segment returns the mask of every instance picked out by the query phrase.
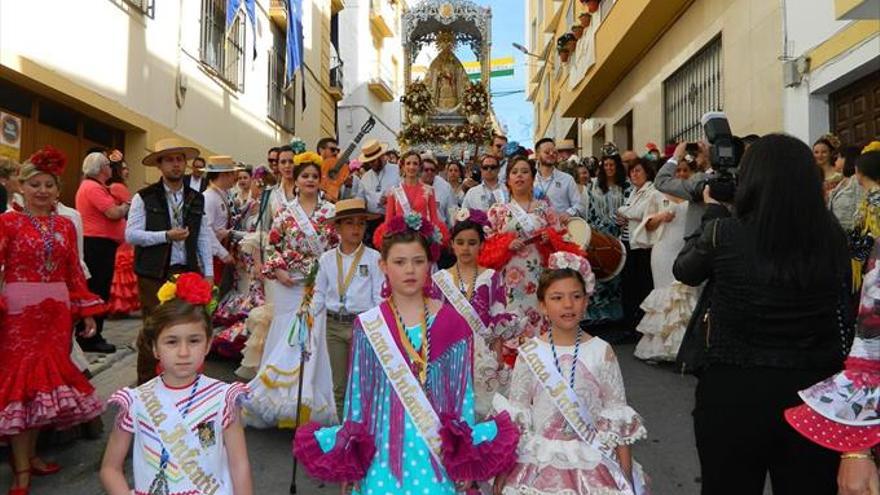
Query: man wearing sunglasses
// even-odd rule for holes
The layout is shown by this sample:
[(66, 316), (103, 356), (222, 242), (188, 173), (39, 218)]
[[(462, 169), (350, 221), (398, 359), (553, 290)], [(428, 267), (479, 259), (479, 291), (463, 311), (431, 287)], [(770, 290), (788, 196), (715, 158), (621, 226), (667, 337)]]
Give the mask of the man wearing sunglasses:
[(581, 194), (572, 176), (557, 169), (558, 155), (555, 143), (552, 138), (543, 138), (536, 143), (536, 153), (539, 163), (538, 173), (534, 181), (535, 195), (536, 199), (546, 199), (557, 213), (561, 222), (565, 225), (570, 217), (586, 217), (586, 212), (582, 203)]
[(268, 150), (267, 155), (267, 164), (272, 173), (276, 178), (276, 179), (280, 180), (279, 172), (278, 167), (278, 161), (279, 147), (273, 147)]
[(505, 156), (505, 148), (508, 143), (508, 137), (499, 134), (495, 134), (492, 139), (492, 142), (489, 154), (494, 156), (497, 158), (500, 169), (498, 179), (501, 183), (505, 182), (507, 163), (507, 159)]
[(469, 189), (464, 198), (462, 208), (475, 209), (486, 211), (496, 203), (502, 203), (506, 202), (509, 195), (506, 188), (499, 179), (501, 165), (499, 159), (493, 154), (488, 154), (481, 157), (480, 162), (481, 183), (473, 188)]
[(437, 206), (438, 212), (443, 222), (449, 225), (450, 215), (449, 217), (450, 209), (457, 206), (453, 197), (451, 185), (443, 178), (438, 175), (439, 166), (437, 160), (431, 152), (421, 154), (422, 164), (422, 169), (420, 178), (422, 183), (433, 187)]
[(317, 144), (317, 151), (323, 160), (325, 160), (337, 157), (340, 151), (337, 140), (332, 137), (324, 137), (319, 140)]

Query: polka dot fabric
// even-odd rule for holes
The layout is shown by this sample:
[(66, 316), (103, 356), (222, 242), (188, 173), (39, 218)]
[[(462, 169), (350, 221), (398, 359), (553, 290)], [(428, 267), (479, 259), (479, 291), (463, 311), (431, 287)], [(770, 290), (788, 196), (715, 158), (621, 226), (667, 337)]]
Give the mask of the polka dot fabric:
[(873, 448), (880, 443), (880, 425), (862, 426), (853, 426), (833, 421), (817, 413), (807, 405), (803, 405), (786, 410), (785, 417), (788, 423), (803, 436), (815, 443), (835, 451), (843, 452)]

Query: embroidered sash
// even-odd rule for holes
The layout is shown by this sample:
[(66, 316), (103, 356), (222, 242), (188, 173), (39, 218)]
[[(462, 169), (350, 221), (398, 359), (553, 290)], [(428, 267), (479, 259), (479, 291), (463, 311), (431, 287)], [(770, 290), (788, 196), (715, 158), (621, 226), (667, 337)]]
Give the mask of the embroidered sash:
[[(605, 463), (619, 487), (626, 487), (626, 493), (641, 495), (644, 484), (640, 479), (635, 479), (635, 489), (630, 484), (616, 459), (614, 447), (605, 444), (598, 437), (598, 431), (591, 415), (586, 405), (582, 403), (555, 366), (553, 358), (546, 346), (541, 346), (537, 338), (532, 338), (520, 345), (518, 351), (550, 397), (557, 409), (562, 414), (566, 421), (583, 441), (601, 453)], [(634, 478), (638, 477), (637, 470), (633, 469)]]
[(164, 394), (157, 393), (156, 389), (162, 378), (156, 378), (146, 384), (135, 389), (146, 410), (150, 424), (154, 429), (171, 461), (184, 473), (192, 484), (203, 494), (212, 495), (218, 492), (225, 493), (223, 479), (217, 472), (213, 471), (213, 466), (207, 465), (203, 462), (208, 456), (203, 452), (200, 441), (196, 433), (191, 430), (175, 404)]
[(515, 201), (511, 200), (508, 204), (509, 209), (518, 223), (522, 228), (525, 234), (526, 238), (531, 238), (537, 227), (532, 217)]
[(446, 298), (449, 302), (466, 321), (474, 333), (476, 338), (483, 338), (482, 335), (488, 335), (488, 331), (485, 327), (478, 313), (465, 296), (454, 284), (451, 274), (444, 269), (433, 274), (432, 278)]
[(412, 208), (406, 195), (405, 191), (402, 186), (397, 186), (392, 190), (395, 198), (401, 207), (403, 211), (404, 215), (408, 215), (412, 212)]
[[(290, 208), (295, 220), (305, 235), (305, 239), (313, 253), (319, 255), (324, 253), (319, 241), (318, 235), (310, 218), (302, 207), (298, 200), (296, 199), (289, 204)], [(320, 207), (320, 203), (317, 203), (316, 209)]]
[(441, 445), (440, 430), (440, 419), (404, 358), (393, 338), (381, 311), (380, 305), (358, 315), (366, 336), (376, 354), (385, 374), (420, 435), (425, 441), (438, 466), (443, 467), (440, 453)]

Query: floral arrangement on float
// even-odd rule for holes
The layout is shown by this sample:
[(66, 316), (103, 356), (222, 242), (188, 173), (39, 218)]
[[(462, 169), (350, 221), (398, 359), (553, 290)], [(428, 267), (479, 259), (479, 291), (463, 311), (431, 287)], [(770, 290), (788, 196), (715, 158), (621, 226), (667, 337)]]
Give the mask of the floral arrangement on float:
[(442, 144), (463, 142), (482, 145), (491, 140), (493, 133), (492, 123), (467, 123), (459, 125), (430, 125), (414, 122), (404, 128), (398, 138), (401, 145), (410, 145), (426, 143), (437, 143)]
[(430, 91), (423, 81), (415, 81), (408, 86), (405, 93), (401, 98), (401, 102), (407, 110), (413, 122), (423, 122), (426, 115), (433, 111), (433, 102)]
[(489, 102), (489, 95), (484, 83), (477, 81), (469, 84), (465, 90), (463, 96), (463, 108), (468, 118), (469, 122), (476, 124), (482, 122), (484, 116), (488, 110)]
[(557, 38), (557, 51), (563, 63), (567, 63), (571, 54), (574, 50), (577, 42), (577, 38), (574, 33), (568, 32)]

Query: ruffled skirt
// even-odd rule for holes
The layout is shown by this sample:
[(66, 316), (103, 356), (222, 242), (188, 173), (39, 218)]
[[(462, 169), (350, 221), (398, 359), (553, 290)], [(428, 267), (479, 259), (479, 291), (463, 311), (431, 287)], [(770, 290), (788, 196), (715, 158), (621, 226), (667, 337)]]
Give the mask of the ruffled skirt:
[[(25, 307), (20, 313), (4, 314), (0, 320), (0, 436), (15, 435), (25, 430), (52, 427), (63, 429), (91, 420), (102, 413), (103, 405), (91, 384), (72, 362), (70, 356), (73, 329), (70, 309), (67, 302), (49, 298)], [(5, 290), (14, 290), (10, 283)]]
[(132, 245), (126, 243), (117, 248), (116, 255), (114, 273), (111, 286), (110, 299), (108, 305), (108, 314), (123, 316), (139, 311), (141, 307), (139, 298), (137, 278), (134, 272), (134, 250)]
[(697, 288), (690, 287), (676, 281), (669, 286), (653, 290), (640, 306), (645, 313), (636, 330), (644, 335), (637, 345), (634, 354), (638, 359), (661, 361), (674, 361), (677, 355), (688, 324), (697, 302)]

